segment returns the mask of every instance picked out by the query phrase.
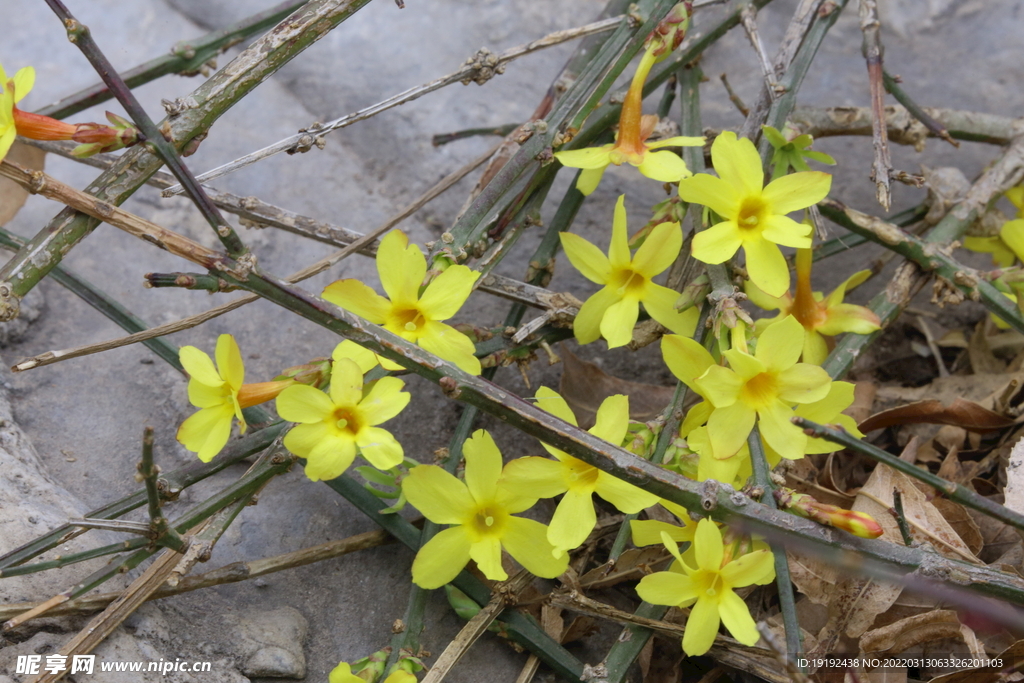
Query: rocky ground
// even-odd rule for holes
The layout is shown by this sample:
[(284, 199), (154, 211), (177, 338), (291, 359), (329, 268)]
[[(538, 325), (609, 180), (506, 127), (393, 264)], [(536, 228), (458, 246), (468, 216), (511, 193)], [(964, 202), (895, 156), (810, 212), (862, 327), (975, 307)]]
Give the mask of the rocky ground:
[[(184, 378), (141, 345), (15, 374), (2, 369), (3, 397), (0, 401), (0, 553), (66, 520), (131, 492), (143, 426), (155, 428), (157, 460), (166, 471), (193, 459), (173, 438), (178, 425), (189, 412)], [(231, 682), (279, 677), (321, 681), (338, 661), (362, 657), (388, 642), (393, 621), (404, 613), (411, 555), (403, 547), (387, 546), (248, 582), (206, 590), (145, 606), (97, 652), (102, 659), (186, 659), (214, 661), (212, 674), (166, 680)], [(219, 121), (188, 165), (201, 172), (321, 121), (326, 121), (453, 70), (483, 45), (496, 52), (593, 19), (604, 5), (600, 0), (433, 0), (409, 0), (402, 11), (388, 0), (377, 0), (294, 61)], [(567, 44), (521, 59), (484, 87), (456, 85), (329, 136), (325, 150), (276, 157), (214, 182), (217, 187), (363, 232), (373, 228), (445, 175), (484, 152), (494, 141), (478, 137), (435, 149), (429, 142), (434, 133), (521, 121), (528, 117), (573, 48)], [(883, 3), (887, 65), (922, 103), (1018, 117), (1024, 109), (1023, 69), (1017, 37), (1024, 34), (1024, 13), (1018, 0)], [(295, 472), (276, 479), (220, 541), (208, 567), (283, 553), (372, 529), (372, 525), (335, 493)], [(162, 55), (172, 45), (264, 9), (270, 0), (158, 0), (129, 3), (105, 0), (69, 3), (119, 69)], [(103, 225), (64, 261), (155, 326), (206, 309), (215, 302), (206, 293), (141, 288), (143, 273), (187, 269), (186, 264)], [(257, 303), (169, 339), (212, 351), (217, 335), (230, 331), (241, 345), (250, 381), (269, 379), (281, 369), (330, 352), (337, 340), (325, 331), (266, 303)], [(0, 57), (9, 73), (28, 63), (37, 69), (36, 87), (22, 107), (36, 109), (94, 82), (95, 74), (42, 2), (7, 0)], [(25, 356), (121, 336), (118, 328), (56, 284), (45, 281), (31, 303), (37, 319), (5, 334), (4, 367)], [(800, 96), (802, 105), (867, 105), (868, 91), (854, 2), (825, 42)], [(705, 55), (704, 113), (706, 126), (735, 129), (742, 121), (716, 78), (724, 71), (742, 98), (754, 101), (761, 75), (744, 33), (735, 30)], [(412, 457), (426, 461), (447, 442), (460, 410), (431, 385), (411, 377), (414, 402), (394, 430)], [(626, 192), (635, 215), (662, 197), (630, 169), (612, 169), (577, 219), (582, 232), (602, 244), (617, 195)], [(819, 147), (838, 158), (832, 195), (857, 208), (877, 212), (868, 176), (871, 154), (869, 138), (823, 140)], [(277, 231), (242, 229), (267, 271), (284, 275), (328, 253), (329, 247)], [(188, 201), (144, 188), (125, 207), (213, 247), (214, 236)], [(51, 618), (0, 643), (0, 683), (20, 682), (11, 665), (16, 654), (55, 652), (83, 621)], [(992, 156), (991, 148), (966, 142), (959, 150), (931, 140), (923, 152), (895, 147), (893, 164), (904, 171), (954, 164), (972, 178)], [(494, 638), (484, 638), (450, 675), (450, 681), (513, 680), (525, 658)], [(401, 225), (418, 244), (435, 238), (449, 225), (475, 179), (473, 175)], [(62, 573), (0, 582), (0, 602), (46, 597), (65, 589), (86, 568), (73, 568)], [(655, 383), (669, 381), (656, 356), (618, 352), (600, 356), (606, 371)], [(156, 119), (162, 114), (160, 100), (186, 96), (201, 80), (170, 76), (138, 89), (139, 99)], [(424, 646), (437, 654), (462, 625), (433, 595)], [(30, 237), (58, 211), (49, 201), (33, 196), (7, 228)], [(761, 14), (761, 31), (771, 51), (777, 44), (797, 2), (776, 0)], [(375, 280), (372, 261), (355, 257), (305, 285), (313, 292), (341, 276)], [(75, 187), (85, 187), (97, 171), (51, 155), (46, 171)], [(174, 509), (183, 509), (244, 472), (242, 464), (185, 493)], [(463, 315), (477, 324), (496, 324), (505, 310), (478, 294)], [(841, 262), (828, 278), (838, 282), (873, 256), (869, 248)], [(510, 455), (537, 451), (533, 442), (503, 431), (498, 440)], [(591, 290), (563, 267), (551, 287), (583, 295)], [(924, 191), (896, 185), (894, 211), (920, 202)], [(507, 369), (497, 380), (516, 392), (527, 392), (519, 373)], [(559, 372), (536, 365), (530, 380), (555, 385)], [(521, 278), (527, 257), (513, 256), (502, 269)], [(560, 179), (543, 214), (548, 220), (568, 180)], [(115, 103), (74, 116), (74, 121), (99, 120)], [(582, 661), (598, 663), (603, 649), (575, 648)], [(529, 254), (539, 235), (526, 235), (518, 254)], [(96, 674), (91, 682), (130, 680)], [(599, 350), (587, 347), (580, 355), (595, 359)]]

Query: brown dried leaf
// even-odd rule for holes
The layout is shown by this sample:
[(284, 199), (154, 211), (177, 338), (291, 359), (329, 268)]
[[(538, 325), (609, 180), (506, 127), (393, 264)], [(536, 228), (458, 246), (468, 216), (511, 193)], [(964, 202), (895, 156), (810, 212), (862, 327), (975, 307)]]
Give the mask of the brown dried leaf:
[(590, 589), (608, 587), (630, 579), (636, 579), (643, 575), (641, 567), (647, 567), (669, 557), (662, 546), (649, 546), (640, 548), (632, 548), (624, 551), (615, 563), (606, 563), (587, 572), (579, 580), (581, 588)]
[(1007, 678), (1004, 672), (1005, 668), (1019, 662), (1021, 657), (1024, 657), (1024, 640), (1018, 640), (992, 659), (1003, 659), (1004, 666), (1000, 667), (966, 669), (938, 676), (932, 679), (930, 683), (994, 683), (1015, 680), (1011, 678)]
[(874, 382), (861, 380), (854, 383), (854, 402), (843, 412), (859, 423), (867, 419), (872, 413), (872, 409), (877, 391), (877, 386)]
[(835, 593), (835, 585), (837, 578), (837, 573), (835, 567), (809, 557), (800, 556), (787, 551), (791, 580), (800, 592), (804, 594), (812, 603), (820, 605), (828, 605)]
[(990, 325), (988, 316), (984, 316), (976, 326), (971, 335), (967, 349), (973, 373), (1004, 373), (1008, 364), (996, 357), (990, 343), (988, 332)]
[(630, 418), (639, 421), (648, 421), (660, 414), (672, 399), (675, 388), (629, 381), (607, 374), (596, 365), (578, 358), (562, 345), (559, 351), (563, 361), (563, 371), (559, 386), (559, 392), (569, 405), (582, 428), (592, 427), (596, 418), (596, 412), (604, 399), (612, 395), (623, 394), (629, 397)]
[(882, 501), (886, 507), (880, 505), (864, 495), (859, 495), (852, 509), (871, 514), (883, 529), (883, 538), (900, 545), (903, 541), (897, 523), (887, 509), (893, 505), (893, 489), (898, 488), (902, 495), (904, 512), (908, 521), (912, 521), (927, 533), (922, 533), (911, 524), (911, 533), (917, 541), (932, 543), (940, 553), (959, 559), (973, 558), (974, 562), (981, 563), (964, 541), (946, 520), (933, 502), (927, 500), (926, 496), (908, 476), (879, 463), (861, 492), (869, 494)]
[(958, 397), (948, 407), (939, 400), (925, 400), (876, 413), (858, 426), (865, 433), (890, 426), (922, 423), (952, 425), (972, 431), (984, 432), (1008, 427), (1014, 423), (1013, 419), (1006, 417), (987, 409), (976, 403), (964, 400)]
[(945, 498), (935, 498), (931, 502), (956, 533), (965, 543), (973, 555), (979, 555), (985, 544), (980, 529), (966, 509), (961, 505)]
[(1006, 483), (1004, 491), (1004, 505), (1015, 512), (1024, 513), (1024, 437), (1011, 448), (1006, 469)]
[[(6, 178), (0, 178), (0, 225), (4, 225), (14, 218), (27, 199), (30, 194), (19, 185)], [(30, 169), (43, 171), (45, 163), (45, 152), (38, 148), (15, 141), (8, 152), (4, 159)]]
[(893, 405), (929, 399), (936, 399), (946, 404), (951, 404), (957, 398), (976, 402), (986, 408), (999, 411), (999, 407), (995, 405), (994, 399), (1003, 393), (1011, 383), (1015, 383), (1019, 386), (1024, 379), (1024, 371), (1015, 373), (979, 373), (965, 376), (955, 375), (937, 378), (927, 385), (916, 387), (888, 386), (879, 388), (876, 397), (879, 403)]
[(861, 652), (872, 655), (893, 655), (902, 653), (912, 647), (937, 640), (962, 636), (961, 627), (956, 612), (952, 610), (934, 610), (902, 619), (881, 628), (874, 629), (863, 634), (860, 640)]

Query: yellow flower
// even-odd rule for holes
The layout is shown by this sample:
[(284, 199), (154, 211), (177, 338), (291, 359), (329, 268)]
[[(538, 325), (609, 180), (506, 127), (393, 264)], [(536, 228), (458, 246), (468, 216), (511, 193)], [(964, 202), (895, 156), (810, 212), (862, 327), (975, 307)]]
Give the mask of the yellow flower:
[(13, 79), (9, 79), (1, 64), (0, 66), (0, 161), (6, 156), (17, 135), (16, 126), (14, 116), (15, 105), (23, 99), (33, 87), (35, 76), (34, 67), (22, 67), (15, 75)]
[(796, 403), (812, 403), (827, 397), (832, 380), (821, 367), (797, 362), (803, 350), (805, 333), (801, 324), (790, 316), (766, 329), (758, 339), (754, 356), (735, 348), (722, 352), (731, 368), (713, 365), (696, 381), (702, 393), (714, 407), (708, 419), (708, 432), (713, 454), (716, 459), (728, 458), (740, 450), (757, 420), (763, 440), (784, 458), (795, 459), (803, 457), (807, 442), (807, 435), (790, 421), (793, 415), (792, 405)]
[[(328, 683), (368, 683), (367, 679), (361, 677), (352, 673), (349, 663), (341, 662), (330, 672)], [(401, 669), (396, 669), (381, 683), (416, 683), (416, 678), (413, 674)]]
[(398, 415), (409, 402), (411, 395), (402, 391), (405, 382), (395, 377), (384, 377), (371, 384), (364, 397), (363, 374), (356, 362), (347, 358), (340, 358), (333, 363), (329, 396), (323, 392), (307, 385), (294, 385), (281, 392), (277, 399), (277, 411), (284, 420), (301, 423), (288, 431), (283, 443), (290, 452), (307, 460), (304, 473), (313, 481), (334, 479), (342, 474), (352, 463), (358, 450), (365, 459), (378, 469), (387, 470), (400, 464), (404, 457), (402, 446), (391, 433), (377, 426)]
[(241, 410), (270, 400), (295, 382), (291, 379), (253, 384), (244, 384), (244, 366), (238, 346), (231, 334), (219, 335), (215, 350), (216, 366), (207, 354), (192, 346), (181, 347), (178, 358), (189, 376), (188, 393), (190, 402), (200, 409), (181, 424), (176, 437), (188, 450), (196, 452), (202, 462), (209, 462), (226, 444), (230, 435), (233, 418), (238, 418), (241, 433), (247, 430)]
[(773, 296), (782, 296), (789, 287), (788, 267), (778, 245), (808, 249), (811, 245), (811, 227), (788, 218), (786, 214), (812, 205), (824, 198), (830, 189), (831, 178), (829, 174), (815, 171), (794, 173), (772, 181), (765, 187), (760, 157), (752, 142), (748, 138), (737, 139), (735, 133), (726, 130), (718, 136), (712, 146), (712, 160), (719, 177), (701, 174), (680, 181), (679, 194), (686, 201), (706, 205), (725, 220), (697, 234), (692, 243), (692, 256), (706, 263), (718, 264), (730, 259), (742, 246), (745, 252), (749, 277), (760, 289)]
[[(419, 290), (426, 273), (426, 261), (418, 246), (410, 245), (405, 234), (397, 230), (390, 233), (381, 241), (376, 258), (377, 267), (382, 285), (390, 300), (377, 294), (368, 286), (356, 279), (339, 280), (326, 287), (322, 295), (325, 299), (376, 324), (473, 374), (481, 373), (480, 361), (474, 356), (475, 346), (467, 336), (443, 322), (455, 315), (468, 298), (479, 275), (464, 265), (452, 265), (428, 284), (421, 295)], [(382, 357), (377, 358), (387, 370), (400, 370), (401, 366)]]
[[(541, 498), (548, 498), (565, 493), (556, 509), (547, 532), (547, 539), (560, 555), (581, 545), (596, 526), (597, 520), (592, 498), (595, 493), (624, 513), (633, 514), (658, 502), (659, 498), (546, 444), (541, 444), (556, 460), (536, 456), (517, 458), (505, 467), (504, 482), (512, 491)], [(621, 444), (628, 428), (629, 416), (628, 396), (617, 395), (606, 398), (599, 407), (595, 424), (588, 432), (615, 445)], [(565, 400), (550, 388), (542, 387), (537, 392), (538, 406), (567, 422), (576, 426), (576, 419)]]
[(854, 274), (841, 284), (825, 299), (820, 292), (811, 292), (811, 266), (814, 253), (809, 249), (798, 249), (796, 255), (796, 290), (794, 295), (787, 291), (781, 298), (768, 295), (751, 282), (746, 283), (745, 290), (751, 301), (759, 307), (770, 310), (775, 309), (781, 311), (775, 318), (758, 320), (755, 329), (760, 332), (791, 314), (803, 325), (806, 332), (801, 360), (818, 366), (825, 361), (829, 352), (828, 345), (822, 335), (833, 336), (846, 332), (861, 334), (868, 334), (880, 329), (880, 321), (877, 315), (866, 307), (843, 303), (846, 292), (864, 282), (870, 275), (871, 270), (864, 270)]
[(488, 579), (498, 581), (508, 579), (501, 560), (503, 549), (533, 574), (545, 578), (554, 578), (567, 569), (568, 556), (555, 557), (553, 548), (547, 539), (547, 528), (541, 523), (514, 515), (531, 507), (539, 497), (535, 494), (521, 494), (510, 489), (502, 479), (502, 456), (488, 432), (479, 429), (464, 445), (465, 465), (465, 484), (437, 465), (421, 465), (413, 468), (401, 486), (409, 502), (434, 523), (455, 525), (438, 533), (419, 550), (412, 566), (413, 582), (422, 588), (433, 589), (451, 582), (471, 558)]
[(640, 547), (663, 543), (661, 533), (666, 533), (672, 540), (678, 543), (692, 543), (698, 524), (690, 517), (686, 508), (665, 499), (657, 501), (678, 519), (682, 526), (656, 520), (631, 520), (630, 525), (633, 544)]
[(721, 532), (712, 520), (705, 518), (698, 523), (693, 542), (694, 554), (698, 566), (693, 567), (683, 560), (674, 541), (666, 535), (664, 539), (666, 546), (676, 559), (678, 570), (658, 572), (645, 576), (637, 586), (638, 595), (647, 603), (683, 607), (692, 605), (682, 640), (682, 648), (689, 657), (705, 654), (711, 647), (722, 622), (732, 636), (743, 645), (753, 646), (761, 638), (746, 604), (733, 589), (763, 582), (774, 572), (772, 553), (766, 549), (754, 550), (735, 559), (727, 558)]
[(577, 181), (577, 189), (585, 196), (593, 192), (598, 185), (608, 164), (620, 165), (627, 162), (636, 167), (643, 175), (661, 182), (676, 182), (691, 175), (684, 161), (676, 154), (668, 151), (654, 152), (649, 150), (672, 146), (703, 146), (704, 137), (675, 136), (650, 144), (645, 143), (659, 121), (655, 115), (642, 116), (642, 93), (644, 84), (651, 67), (660, 59), (650, 50), (643, 55), (621, 109), (619, 127), (615, 142), (599, 147), (557, 152), (553, 155), (565, 166), (583, 169)]
[(699, 312), (695, 306), (681, 313), (673, 307), (680, 294), (651, 280), (670, 266), (678, 256), (682, 243), (680, 223), (661, 223), (653, 229), (634, 256), (629, 252), (624, 196), (620, 196), (615, 207), (611, 240), (607, 258), (597, 247), (580, 236), (570, 233), (560, 233), (561, 243), (571, 263), (588, 279), (605, 287), (585, 301), (573, 324), (577, 341), (582, 344), (590, 343), (603, 335), (610, 348), (626, 345), (632, 338), (632, 332), (638, 318), (640, 302), (656, 321), (678, 334), (692, 334)]

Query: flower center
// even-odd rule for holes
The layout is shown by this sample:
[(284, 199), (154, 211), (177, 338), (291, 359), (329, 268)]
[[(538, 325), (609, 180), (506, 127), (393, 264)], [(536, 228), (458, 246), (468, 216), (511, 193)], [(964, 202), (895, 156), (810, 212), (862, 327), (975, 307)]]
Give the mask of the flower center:
[(492, 536), (496, 535), (500, 536), (503, 532), (507, 515), (504, 510), (492, 504), (480, 506), (475, 512), (470, 525), (477, 535), (482, 536)]
[(778, 384), (776, 374), (769, 372), (763, 372), (747, 380), (741, 391), (741, 400), (755, 410), (763, 408), (778, 399)]
[(595, 486), (599, 475), (598, 469), (582, 461), (575, 459), (565, 461), (567, 468), (566, 476), (567, 482), (570, 488), (587, 488)]
[(416, 307), (395, 310), (392, 317), (392, 326), (399, 331), (414, 333), (418, 331), (426, 321), (421, 311)]
[(740, 207), (737, 218), (737, 223), (741, 230), (752, 230), (761, 228), (766, 217), (767, 211), (767, 204), (758, 196), (748, 196), (743, 198)]
[(724, 583), (719, 572), (711, 570), (699, 569), (692, 576), (693, 581), (698, 594), (703, 593), (710, 597), (717, 597), (724, 589)]
[(361, 423), (358, 415), (350, 408), (342, 408), (340, 407), (335, 409), (327, 421), (332, 425), (335, 432), (337, 435), (346, 434), (354, 438), (361, 428)]
[(616, 287), (616, 292), (620, 297), (629, 298), (641, 299), (647, 284), (647, 278), (643, 275), (629, 268), (614, 271), (610, 279), (610, 284)]

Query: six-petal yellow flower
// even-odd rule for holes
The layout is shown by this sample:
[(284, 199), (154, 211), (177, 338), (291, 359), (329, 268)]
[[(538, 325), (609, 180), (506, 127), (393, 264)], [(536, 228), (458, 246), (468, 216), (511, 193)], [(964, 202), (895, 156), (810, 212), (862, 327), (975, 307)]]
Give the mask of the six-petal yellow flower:
[(804, 456), (807, 438), (803, 431), (791, 423), (793, 404), (815, 402), (826, 397), (830, 390), (831, 378), (821, 367), (797, 362), (803, 350), (805, 333), (802, 324), (790, 316), (766, 329), (758, 339), (754, 355), (735, 348), (723, 352), (731, 368), (713, 365), (696, 381), (702, 393), (714, 407), (708, 419), (708, 432), (714, 458), (729, 458), (740, 450), (757, 420), (763, 440), (784, 458), (797, 459)]
[[(505, 467), (504, 482), (509, 489), (524, 495), (547, 498), (565, 494), (556, 509), (547, 532), (547, 539), (560, 555), (581, 545), (596, 525), (597, 519), (592, 497), (595, 493), (624, 513), (634, 514), (657, 503), (659, 498), (546, 444), (541, 444), (556, 460), (534, 456), (517, 458)], [(613, 444), (620, 445), (625, 437), (629, 421), (628, 396), (618, 395), (605, 398), (598, 410), (595, 424), (588, 432)], [(565, 400), (551, 389), (542, 386), (537, 393), (538, 406), (567, 422), (576, 426), (576, 419)]]
[(352, 464), (357, 451), (376, 468), (384, 470), (397, 466), (404, 458), (402, 446), (391, 433), (377, 426), (398, 415), (409, 402), (411, 395), (403, 391), (404, 381), (394, 377), (385, 377), (374, 382), (364, 397), (363, 373), (355, 361), (340, 357), (333, 364), (329, 396), (322, 391), (306, 385), (294, 385), (284, 390), (277, 398), (277, 411), (283, 419), (300, 423), (289, 431), (284, 438), (284, 445), (292, 453), (307, 460), (305, 474), (313, 481), (334, 479), (339, 476)]
[(759, 640), (760, 635), (744, 601), (734, 592), (734, 588), (763, 583), (774, 571), (772, 552), (766, 549), (757, 550), (727, 561), (721, 532), (712, 520), (705, 518), (698, 523), (693, 542), (697, 567), (690, 566), (680, 555), (675, 543), (667, 534), (663, 536), (666, 546), (676, 559), (675, 570), (657, 572), (644, 577), (637, 587), (637, 593), (647, 603), (682, 607), (692, 606), (685, 628), (682, 644), (683, 651), (690, 656), (702, 655), (710, 649), (718, 632), (720, 622), (724, 624), (735, 639), (744, 645), (753, 646)]
[(554, 578), (566, 570), (569, 555), (554, 556), (554, 549), (547, 539), (547, 527), (534, 520), (513, 516), (530, 508), (539, 497), (535, 494), (525, 494), (512, 490), (502, 479), (502, 457), (490, 434), (479, 429), (464, 445), (465, 464), (465, 484), (439, 466), (421, 465), (413, 468), (403, 482), (402, 489), (408, 501), (434, 523), (455, 525), (438, 533), (418, 551), (412, 567), (413, 582), (424, 589), (438, 588), (452, 581), (471, 558), (488, 579), (501, 581), (508, 578), (500, 560), (503, 549), (533, 574), (545, 578)]
[(831, 178), (829, 174), (815, 171), (794, 173), (775, 180), (765, 186), (761, 160), (752, 142), (748, 138), (738, 139), (735, 134), (726, 130), (717, 137), (712, 146), (712, 160), (719, 177), (701, 174), (682, 180), (678, 186), (681, 199), (707, 206), (724, 220), (697, 234), (693, 240), (692, 253), (695, 258), (708, 264), (719, 264), (729, 259), (742, 247), (745, 251), (748, 275), (753, 283), (772, 296), (782, 296), (789, 287), (789, 270), (778, 245), (800, 248), (810, 248), (812, 227), (790, 219), (786, 214), (805, 208), (823, 199), (830, 189)]
[[(425, 258), (418, 246), (410, 244), (406, 235), (397, 229), (381, 240), (376, 259), (377, 269), (384, 289), (390, 299), (381, 296), (357, 279), (339, 280), (326, 287), (322, 295), (325, 299), (388, 330), (473, 374), (481, 373), (480, 361), (474, 356), (475, 347), (469, 337), (443, 322), (455, 315), (468, 298), (479, 275), (464, 265), (452, 265), (428, 284), (421, 295), (420, 288), (427, 271)], [(389, 370), (402, 369), (398, 364), (380, 357), (381, 366)]]
[(681, 313), (674, 308), (678, 293), (651, 280), (670, 266), (677, 257), (682, 244), (680, 223), (661, 223), (653, 229), (635, 255), (631, 255), (628, 244), (626, 211), (624, 205), (624, 196), (620, 196), (614, 211), (611, 241), (607, 257), (597, 247), (580, 236), (570, 233), (561, 233), (560, 238), (566, 254), (573, 266), (591, 281), (604, 286), (583, 304), (574, 322), (574, 332), (578, 343), (585, 344), (604, 336), (610, 348), (626, 345), (632, 338), (632, 332), (638, 318), (640, 302), (656, 321), (678, 334), (692, 334), (699, 312), (695, 306)]
[(871, 270), (859, 271), (842, 283), (826, 298), (819, 292), (813, 292), (811, 285), (811, 265), (814, 253), (809, 249), (798, 249), (796, 255), (796, 288), (795, 295), (787, 291), (782, 297), (772, 297), (748, 281), (744, 289), (751, 301), (762, 309), (779, 309), (779, 315), (770, 319), (762, 318), (757, 321), (755, 329), (760, 331), (792, 314), (804, 327), (806, 332), (802, 357), (804, 362), (819, 365), (825, 361), (829, 352), (828, 344), (822, 335), (833, 336), (844, 333), (868, 334), (880, 329), (880, 321), (877, 315), (868, 308), (843, 302), (846, 292), (862, 283), (870, 276)]

